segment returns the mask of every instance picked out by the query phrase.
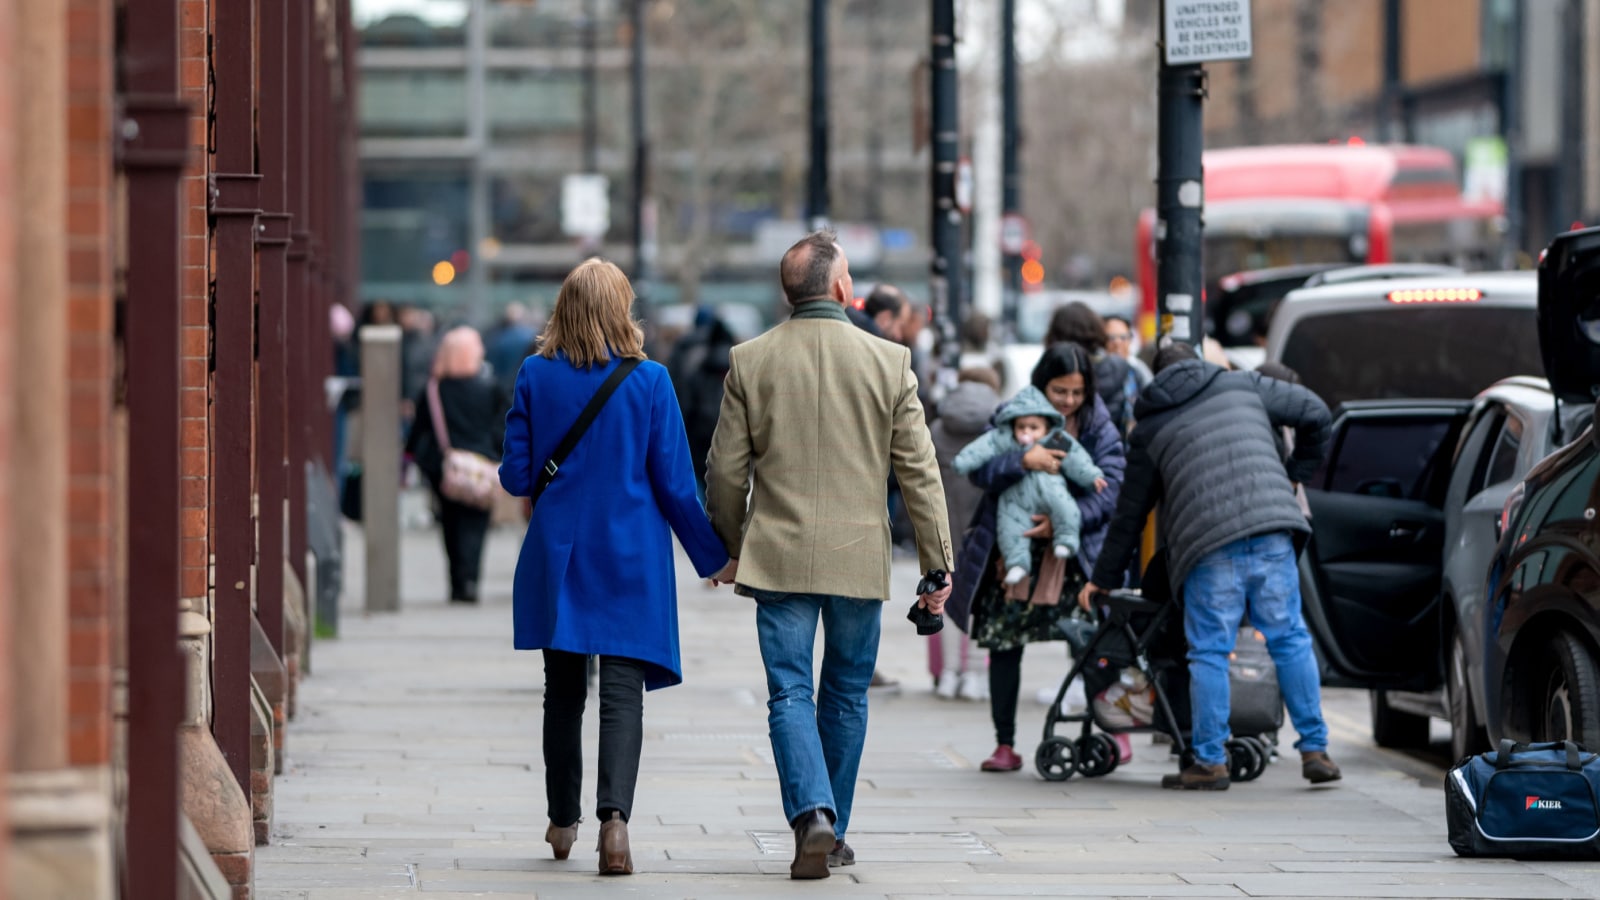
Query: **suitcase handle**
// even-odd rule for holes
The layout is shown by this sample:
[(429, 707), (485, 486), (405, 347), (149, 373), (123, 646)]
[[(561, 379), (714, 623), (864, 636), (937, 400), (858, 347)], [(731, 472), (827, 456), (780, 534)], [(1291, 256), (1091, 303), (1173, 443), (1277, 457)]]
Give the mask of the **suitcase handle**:
[(1567, 769), (1578, 772), (1583, 768), (1581, 758), (1582, 748), (1574, 742), (1568, 741), (1541, 743), (1518, 743), (1508, 739), (1502, 739), (1496, 757), (1495, 766), (1498, 771), (1512, 766), (1512, 756), (1519, 751), (1555, 749), (1565, 749)]

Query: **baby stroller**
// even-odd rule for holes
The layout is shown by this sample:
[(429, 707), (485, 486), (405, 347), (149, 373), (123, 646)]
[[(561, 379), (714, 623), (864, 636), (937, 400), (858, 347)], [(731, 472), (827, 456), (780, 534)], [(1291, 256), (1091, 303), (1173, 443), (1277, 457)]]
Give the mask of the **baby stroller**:
[[(1149, 599), (1136, 591), (1118, 590), (1099, 598), (1107, 614), (1097, 626), (1086, 620), (1065, 619), (1061, 626), (1073, 650), (1074, 662), (1046, 716), (1042, 738), (1035, 755), (1036, 770), (1048, 781), (1064, 781), (1076, 773), (1091, 778), (1110, 774), (1119, 765), (1120, 751), (1111, 733), (1163, 733), (1169, 736), (1184, 768), (1194, 762), (1189, 740), (1188, 672), (1179, 603)], [(1282, 707), (1274, 672), (1253, 658), (1248, 666), (1230, 665), (1230, 679), (1236, 698), (1250, 701), (1229, 720), (1236, 735), (1226, 742), (1230, 780), (1246, 783), (1260, 776), (1272, 757), (1272, 743), (1255, 732), (1274, 732), (1281, 725)], [(1151, 724), (1119, 728), (1101, 720), (1093, 701), (1082, 713), (1062, 713), (1062, 702), (1074, 680), (1082, 678), (1086, 696), (1092, 699), (1117, 682), (1128, 667), (1141, 672), (1155, 694)], [(1055, 734), (1057, 724), (1081, 723), (1081, 734), (1075, 739)], [(1276, 723), (1260, 710), (1276, 707)], [(1241, 678), (1253, 686), (1241, 692)], [(1270, 676), (1270, 699), (1264, 677)]]

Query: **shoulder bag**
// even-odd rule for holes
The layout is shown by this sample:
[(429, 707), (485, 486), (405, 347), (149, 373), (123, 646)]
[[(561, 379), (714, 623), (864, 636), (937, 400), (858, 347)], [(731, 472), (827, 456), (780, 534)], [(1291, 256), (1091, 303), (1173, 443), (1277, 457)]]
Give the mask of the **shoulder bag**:
[(1572, 741), (1526, 744), (1503, 740), (1497, 750), (1464, 759), (1448, 773), (1445, 783), (1448, 838), (1452, 848), (1459, 856), (1600, 860), (1600, 758)]
[(639, 364), (641, 360), (629, 358), (622, 361), (610, 374), (584, 408), (537, 475), (530, 499), (529, 509), (536, 505), (540, 497), (556, 477), (560, 467), (597, 416), (601, 409), (620, 384)]
[(430, 379), (426, 386), (434, 433), (443, 454), (442, 475), (439, 490), (444, 497), (458, 503), (483, 510), (493, 509), (500, 486), (497, 463), (479, 453), (452, 448), (439, 393), (438, 379)]

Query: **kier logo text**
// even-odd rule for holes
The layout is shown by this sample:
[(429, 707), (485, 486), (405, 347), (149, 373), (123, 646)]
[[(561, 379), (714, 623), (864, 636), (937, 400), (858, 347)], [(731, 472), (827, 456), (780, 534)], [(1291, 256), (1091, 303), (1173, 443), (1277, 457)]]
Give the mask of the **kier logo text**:
[(1559, 810), (1563, 808), (1561, 800), (1543, 799), (1536, 796), (1527, 796), (1525, 799), (1525, 810)]

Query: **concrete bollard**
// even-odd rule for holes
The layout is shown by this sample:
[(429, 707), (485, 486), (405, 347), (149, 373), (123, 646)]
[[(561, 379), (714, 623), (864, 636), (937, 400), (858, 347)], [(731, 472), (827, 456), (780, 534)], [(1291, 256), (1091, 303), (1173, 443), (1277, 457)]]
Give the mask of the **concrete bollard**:
[(362, 392), (362, 518), (365, 536), (365, 609), (368, 613), (399, 610), (399, 497), (401, 448), (399, 442), (400, 425), (401, 329), (396, 326), (366, 326), (360, 329)]

